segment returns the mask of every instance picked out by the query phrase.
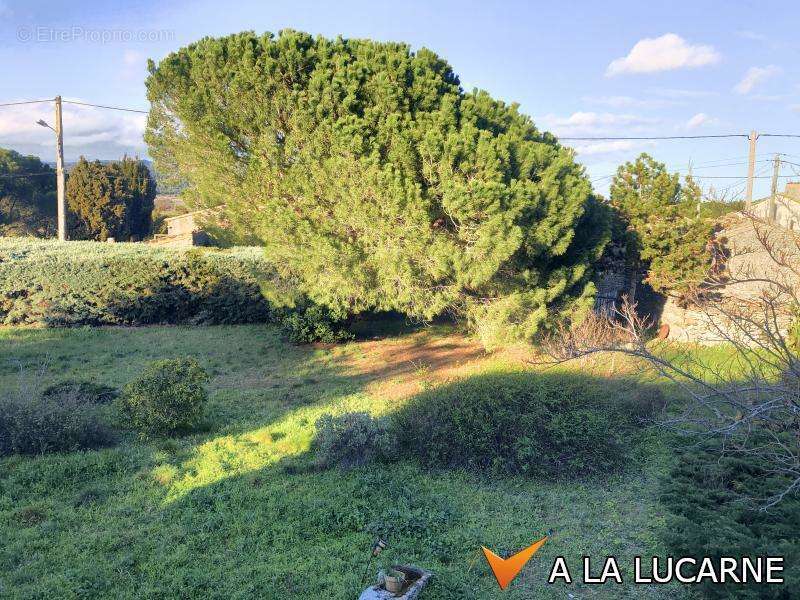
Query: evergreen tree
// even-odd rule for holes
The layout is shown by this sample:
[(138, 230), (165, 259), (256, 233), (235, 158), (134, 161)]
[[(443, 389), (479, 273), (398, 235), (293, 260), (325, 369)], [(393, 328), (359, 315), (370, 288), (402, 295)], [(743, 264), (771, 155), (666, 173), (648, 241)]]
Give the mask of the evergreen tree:
[(223, 206), (224, 221), (243, 239), (260, 239), (286, 285), (271, 291), (271, 300), (290, 305), (302, 295), (342, 316), (370, 310), (396, 310), (425, 320), (448, 311), (470, 316), (488, 341), (530, 338), (562, 317), (580, 317), (593, 302), (590, 266), (602, 251), (608, 236), (608, 212), (593, 198), (589, 182), (570, 150), (560, 146), (550, 134), (540, 132), (528, 116), (480, 91), (465, 93), (448, 63), (425, 48), (413, 53), (406, 44), (317, 37), (288, 30), (277, 35), (245, 33), (201, 40), (149, 66), (148, 95), (152, 105), (146, 138), (160, 173), (170, 173), (189, 184), (185, 195), (194, 206)]
[(141, 161), (125, 157), (120, 161), (104, 164), (99, 161), (90, 162), (82, 157), (70, 171), (66, 187), (67, 202), (70, 213), (69, 234), (72, 239), (84, 239), (105, 240), (111, 237), (120, 240), (127, 240), (133, 237), (142, 237), (149, 234), (156, 190), (154, 181), (147, 167)]
[(5, 235), (33, 235), (44, 237), (54, 234), (55, 229), (56, 199), (56, 179), (54, 170), (35, 156), (24, 156), (12, 150), (0, 148), (0, 234)]
[(678, 173), (669, 173), (664, 164), (656, 161), (646, 153), (642, 153), (636, 160), (620, 166), (612, 181), (610, 192), (611, 205), (618, 211), (618, 226), (615, 230), (615, 236), (624, 239), (629, 256), (636, 266), (647, 271), (646, 280), (657, 292), (683, 295), (697, 288), (707, 277), (710, 258), (706, 247), (712, 236), (711, 226), (697, 213), (702, 194), (699, 186), (688, 176), (681, 185)]

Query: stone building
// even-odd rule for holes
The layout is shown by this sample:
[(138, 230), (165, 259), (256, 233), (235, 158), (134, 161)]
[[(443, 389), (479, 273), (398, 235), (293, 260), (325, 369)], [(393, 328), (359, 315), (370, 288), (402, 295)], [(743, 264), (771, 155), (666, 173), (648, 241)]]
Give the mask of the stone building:
[(201, 222), (203, 217), (209, 216), (209, 210), (199, 210), (163, 219), (167, 228), (167, 234), (156, 234), (148, 243), (154, 245), (177, 247), (206, 246), (212, 245), (213, 241), (210, 235), (204, 231)]
[[(669, 339), (704, 344), (712, 344), (747, 337), (732, 321), (730, 315), (748, 315), (754, 324), (763, 321), (765, 304), (763, 298), (772, 296), (776, 290), (772, 282), (799, 284), (796, 270), (800, 270), (800, 233), (790, 228), (791, 218), (786, 218), (793, 213), (778, 211), (775, 223), (740, 212), (726, 215), (721, 222), (722, 228), (716, 235), (716, 240), (727, 249), (723, 285), (713, 289), (712, 299), (703, 306), (684, 306), (674, 298), (667, 298), (661, 314), (661, 323), (669, 326)], [(786, 332), (794, 318), (792, 303), (789, 298), (779, 297), (775, 303), (777, 309), (771, 323), (782, 333)], [(757, 333), (757, 327), (753, 324), (753, 331)], [(752, 340), (743, 340), (749, 345)]]
[(800, 230), (800, 182), (791, 182), (786, 184), (784, 191), (777, 194), (773, 201), (771, 196), (753, 202), (751, 211), (754, 216), (761, 220), (771, 222), (790, 231)]

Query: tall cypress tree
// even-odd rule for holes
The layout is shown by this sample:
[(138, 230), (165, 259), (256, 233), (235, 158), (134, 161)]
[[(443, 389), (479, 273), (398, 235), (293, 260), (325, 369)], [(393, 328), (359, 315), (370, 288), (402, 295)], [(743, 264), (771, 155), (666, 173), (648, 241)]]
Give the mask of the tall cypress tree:
[(195, 205), (223, 207), (224, 220), (243, 238), (260, 239), (287, 286), (272, 290), (272, 300), (290, 304), (301, 294), (339, 314), (392, 309), (426, 320), (447, 311), (470, 317), (488, 341), (530, 338), (565, 316), (579, 317), (592, 303), (591, 266), (608, 239), (608, 218), (571, 150), (560, 146), (552, 135), (539, 131), (527, 115), (481, 91), (464, 92), (449, 64), (426, 48), (413, 53), (406, 44), (317, 37), (286, 30), (278, 35), (245, 33), (201, 40), (149, 66), (148, 95), (152, 104), (146, 137), (158, 169), (190, 184), (185, 196)]
[(141, 161), (125, 157), (119, 161), (104, 164), (99, 161), (90, 162), (81, 157), (77, 164), (71, 169), (67, 180), (66, 193), (70, 219), (70, 237), (74, 239), (84, 239), (105, 240), (109, 238), (128, 240), (135, 236), (140, 238), (149, 234), (156, 191), (155, 182), (147, 167)]

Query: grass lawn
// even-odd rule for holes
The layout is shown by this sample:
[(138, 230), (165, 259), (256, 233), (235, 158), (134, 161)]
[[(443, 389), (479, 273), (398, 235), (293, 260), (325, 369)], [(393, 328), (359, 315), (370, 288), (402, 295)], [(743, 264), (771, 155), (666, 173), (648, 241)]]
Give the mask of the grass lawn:
[[(683, 589), (670, 586), (548, 585), (545, 580), (556, 555), (564, 555), (577, 576), (582, 555), (618, 555), (630, 582), (633, 556), (665, 555), (657, 536), (664, 517), (657, 499), (658, 478), (669, 458), (661, 439), (654, 433), (626, 472), (600, 481), (551, 482), (520, 478), (483, 477), (463, 472), (427, 472), (410, 462), (322, 472), (292, 468), (309, 450), (316, 420), (321, 414), (363, 409), (378, 414), (392, 411), (425, 388), (490, 370), (523, 368), (511, 353), (487, 357), (476, 345), (443, 327), (333, 347), (295, 347), (283, 342), (277, 330), (269, 326), (169, 327), (55, 330), (6, 328), (0, 330), (0, 386), (13, 385), (20, 365), (48, 364), (48, 377), (90, 379), (120, 387), (152, 359), (194, 354), (212, 375), (208, 425), (204, 432), (180, 438), (140, 440), (130, 434), (116, 448), (33, 458), (15, 456), (0, 460), (0, 598), (357, 598), (369, 548), (378, 532), (390, 543), (381, 559), (415, 563), (436, 573), (422, 599), (451, 598), (598, 598), (682, 598)], [(499, 589), (480, 551), (481, 544), (502, 555), (529, 545), (551, 529), (556, 533), (504, 593)]]

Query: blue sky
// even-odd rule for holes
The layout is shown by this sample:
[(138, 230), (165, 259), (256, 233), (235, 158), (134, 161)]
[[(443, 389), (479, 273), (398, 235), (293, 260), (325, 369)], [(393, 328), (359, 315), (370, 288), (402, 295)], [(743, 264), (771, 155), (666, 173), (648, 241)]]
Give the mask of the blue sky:
[[(518, 102), (540, 127), (564, 136), (630, 136), (740, 133), (755, 129), (761, 132), (800, 134), (800, 3), (795, 1), (535, 2), (338, 1), (334, 3), (294, 1), (184, 2), (150, 1), (65, 3), (41, 0), (0, 0), (0, 102), (61, 96), (82, 101), (145, 109), (145, 63), (206, 35), (221, 35), (242, 30), (277, 31), (288, 26), (317, 34), (405, 41), (415, 48), (426, 46), (448, 59), (467, 90), (479, 86), (502, 100)], [(601, 193), (607, 192), (608, 177), (619, 164), (645, 150), (683, 172), (692, 160), (695, 175), (745, 177), (746, 139), (639, 142), (570, 142)], [(116, 158), (125, 153), (147, 155), (141, 136), (145, 116), (67, 105), (64, 118), (66, 159), (84, 155), (93, 158)], [(33, 122), (52, 117), (49, 104), (0, 109), (0, 145), (52, 159), (52, 134)], [(800, 164), (800, 139), (760, 138), (757, 159), (767, 162), (776, 151), (786, 154), (784, 160)], [(738, 179), (704, 179), (704, 187), (728, 188), (728, 198), (742, 191), (743, 182)], [(757, 180), (757, 196), (767, 191), (769, 179)], [(793, 176), (800, 168), (786, 164), (781, 175)], [(769, 176), (771, 164), (760, 161), (756, 168)]]

